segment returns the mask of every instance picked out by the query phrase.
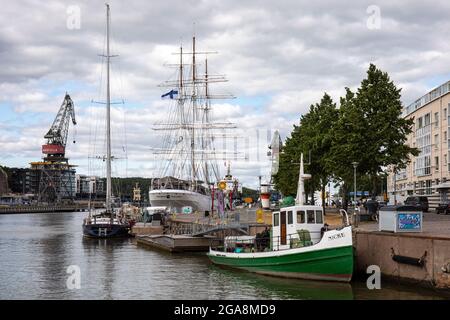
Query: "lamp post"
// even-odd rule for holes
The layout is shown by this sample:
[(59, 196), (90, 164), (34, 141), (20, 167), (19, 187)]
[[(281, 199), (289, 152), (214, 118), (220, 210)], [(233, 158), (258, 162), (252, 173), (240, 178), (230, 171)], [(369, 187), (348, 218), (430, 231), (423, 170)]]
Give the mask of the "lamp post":
[(396, 167), (394, 167), (393, 174), (393, 184), (394, 184), (393, 188), (394, 192), (393, 196), (394, 200), (394, 205), (397, 205), (396, 192)]
[(359, 221), (357, 214), (356, 197), (357, 190), (356, 185), (356, 171), (358, 164), (358, 162), (352, 162), (354, 169), (354, 206), (355, 224), (356, 228), (358, 225), (358, 219)]

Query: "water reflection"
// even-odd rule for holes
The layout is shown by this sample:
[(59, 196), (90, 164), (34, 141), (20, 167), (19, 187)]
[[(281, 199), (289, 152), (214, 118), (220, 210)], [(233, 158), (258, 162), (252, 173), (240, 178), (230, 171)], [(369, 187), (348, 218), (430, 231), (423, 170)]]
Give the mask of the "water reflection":
[(211, 265), (211, 276), (219, 278), (223, 278), (221, 283), (225, 283), (229, 281), (234, 281), (240, 283), (245, 284), (254, 288), (256, 292), (268, 298), (297, 299), (306, 300), (313, 299), (352, 300), (353, 296), (352, 286), (347, 283), (316, 281), (280, 278), (255, 274), (243, 271), (225, 268)]
[[(136, 246), (134, 239), (91, 239), (82, 237), (82, 221), (85, 215), (81, 213), (68, 213), (58, 214), (0, 215), (0, 299), (182, 299), (388, 299), (436, 299), (446, 297), (439, 293), (431, 290), (417, 289), (417, 287), (382, 283), (382, 290), (368, 290), (363, 281), (355, 281), (350, 284), (299, 280), (270, 277), (232, 269), (225, 269), (211, 264), (205, 254), (172, 254)], [(80, 266), (81, 276), (81, 290), (68, 290), (66, 283), (69, 276), (66, 272), (70, 265)]]

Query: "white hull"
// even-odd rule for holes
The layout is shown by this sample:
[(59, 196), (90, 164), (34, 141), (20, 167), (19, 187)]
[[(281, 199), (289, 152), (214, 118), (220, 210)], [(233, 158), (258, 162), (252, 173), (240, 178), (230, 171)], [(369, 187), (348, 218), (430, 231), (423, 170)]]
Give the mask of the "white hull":
[(171, 208), (170, 209), (171, 212), (175, 212), (182, 213), (182, 207), (188, 206), (192, 207), (193, 212), (198, 212), (202, 213), (207, 212), (211, 212), (212, 203), (211, 196), (206, 195), (191, 191), (186, 190), (170, 189), (161, 189), (157, 190), (153, 190), (149, 191), (149, 198), (151, 206), (154, 207), (158, 206)]

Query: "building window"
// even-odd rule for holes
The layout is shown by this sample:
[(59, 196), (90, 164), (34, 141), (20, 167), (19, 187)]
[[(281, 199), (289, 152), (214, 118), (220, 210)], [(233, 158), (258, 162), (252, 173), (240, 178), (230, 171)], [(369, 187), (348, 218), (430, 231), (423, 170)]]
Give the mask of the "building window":
[(307, 210), (307, 223), (311, 223), (314, 224), (315, 222), (315, 214), (314, 210)]
[(435, 147), (438, 148), (439, 144), (439, 134), (435, 134), (434, 139), (435, 137)]
[(426, 126), (430, 125), (431, 121), (431, 118), (429, 113), (425, 115), (424, 118), (424, 126)]
[(288, 224), (293, 224), (293, 212), (291, 211), (289, 211), (287, 212), (288, 216)]
[(321, 210), (316, 210), (316, 223), (320, 224), (323, 223), (323, 219), (322, 212)]
[(443, 118), (444, 118), (445, 121), (447, 117), (447, 108), (444, 108), (443, 110), (444, 114)]
[(279, 226), (279, 213), (275, 213), (273, 216), (273, 225), (275, 226)]
[(439, 171), (439, 157), (435, 157), (435, 171)]
[(432, 192), (432, 180), (426, 180), (425, 185), (425, 193), (427, 194), (431, 194)]
[[(435, 148), (437, 148), (436, 141), (432, 141), (433, 137), (431, 134), (431, 127), (430, 122), (431, 114), (429, 113), (418, 119), (418, 125), (420, 128), (416, 130), (416, 146), (420, 153), (417, 157), (414, 169), (414, 175), (419, 176), (429, 175), (431, 172), (431, 155), (432, 145), (435, 144)], [(435, 136), (434, 138), (440, 138)]]
[(435, 112), (434, 115), (435, 126), (438, 126), (439, 120), (439, 113), (437, 112)]
[(303, 211), (297, 211), (297, 223), (303, 224), (304, 222), (305, 224), (305, 211), (301, 210)]

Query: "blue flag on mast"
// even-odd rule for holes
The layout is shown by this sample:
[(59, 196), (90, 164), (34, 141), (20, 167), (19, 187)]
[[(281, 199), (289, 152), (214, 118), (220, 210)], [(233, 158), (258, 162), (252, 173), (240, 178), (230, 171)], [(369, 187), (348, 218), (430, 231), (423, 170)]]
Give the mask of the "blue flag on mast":
[(162, 95), (161, 96), (162, 99), (166, 99), (168, 98), (173, 99), (178, 97), (178, 90), (173, 90), (169, 91), (169, 92)]

